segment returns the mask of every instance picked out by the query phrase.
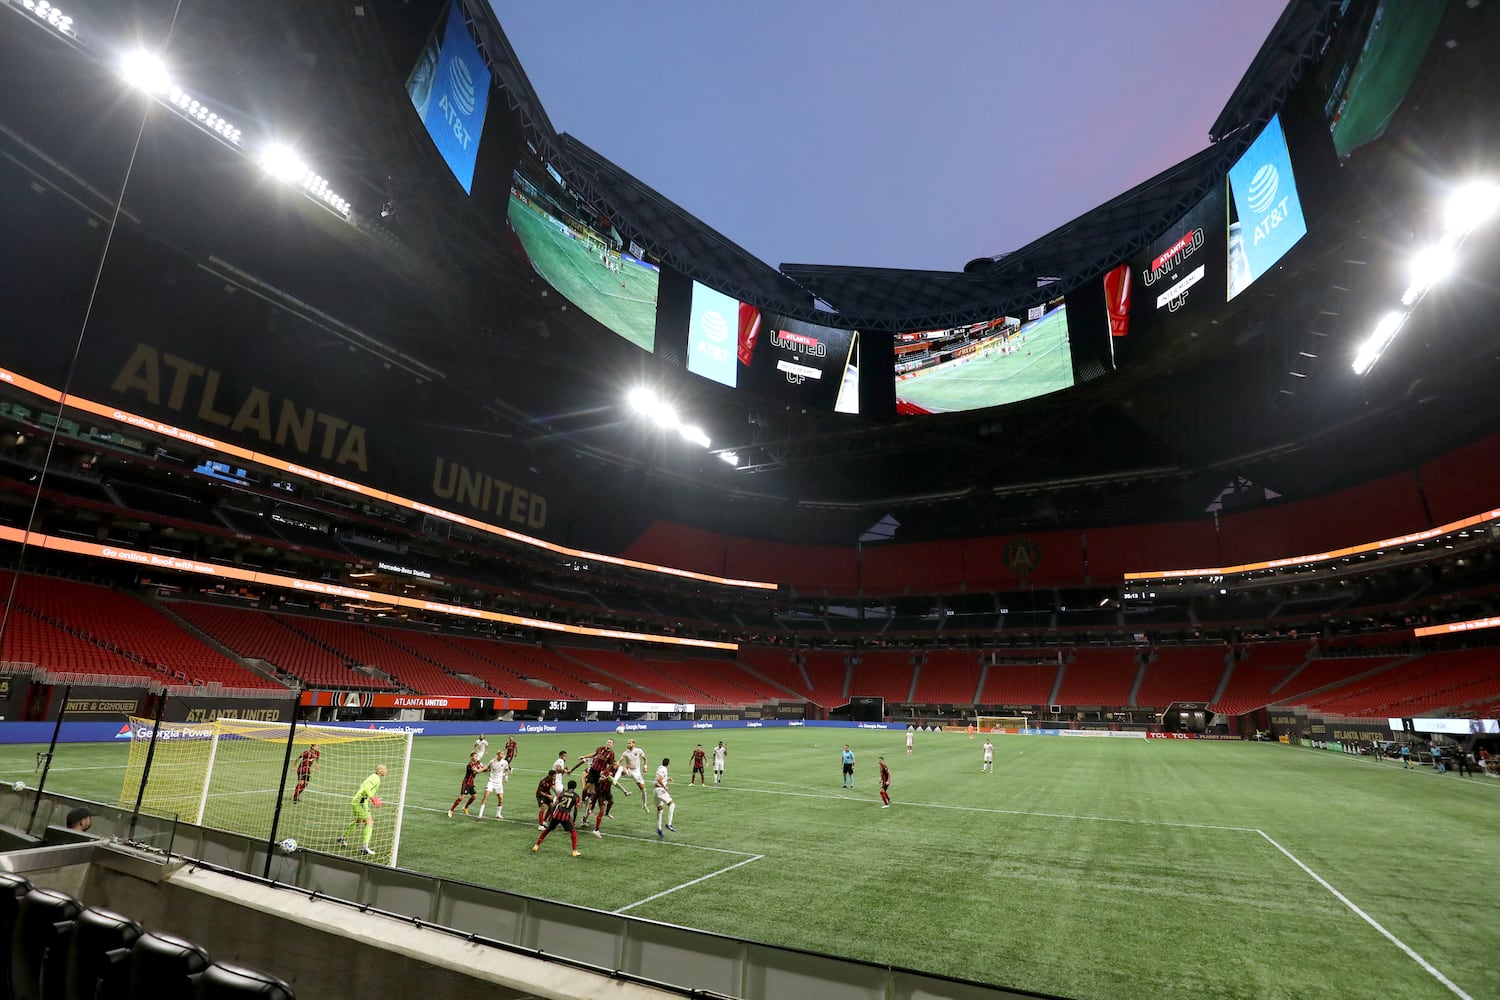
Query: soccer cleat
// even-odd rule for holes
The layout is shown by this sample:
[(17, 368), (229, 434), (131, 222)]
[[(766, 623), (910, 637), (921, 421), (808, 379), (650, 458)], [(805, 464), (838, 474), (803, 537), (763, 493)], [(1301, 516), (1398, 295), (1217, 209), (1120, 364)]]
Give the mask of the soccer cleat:
[(539, 844), (533, 844), (532, 849), (531, 847), (532, 852), (539, 852)]
[(543, 824), (539, 824), (538, 826), (538, 830), (541, 831), (545, 831), (547, 827)]
[(499, 812), (497, 811), (495, 818), (498, 820), (503, 820), (503, 815)]
[(470, 815), (468, 810), (466, 806), (462, 811), (463, 815), (468, 816)]
[(453, 809), (449, 809), (446, 814), (449, 819), (453, 818)]
[(364, 855), (368, 855), (373, 856), (375, 853), (370, 847), (366, 846), (362, 846), (360, 849), (360, 853)]
[(886, 809), (890, 808), (890, 804), (883, 804), (881, 808)]
[(658, 827), (656, 831), (659, 838), (665, 837), (662, 828)]
[(345, 847), (347, 846), (347, 842), (344, 837), (340, 837), (336, 839), (336, 843), (338, 846)]
[(666, 827), (667, 830), (676, 833), (675, 826), (668, 824)]
[(630, 794), (628, 790), (629, 789), (624, 789), (622, 788), (621, 790), (624, 796), (628, 797)]
[(596, 838), (602, 839), (602, 835), (598, 829), (594, 829), (593, 834)]
[(575, 858), (582, 856), (581, 852), (576, 850), (571, 851), (571, 856)]

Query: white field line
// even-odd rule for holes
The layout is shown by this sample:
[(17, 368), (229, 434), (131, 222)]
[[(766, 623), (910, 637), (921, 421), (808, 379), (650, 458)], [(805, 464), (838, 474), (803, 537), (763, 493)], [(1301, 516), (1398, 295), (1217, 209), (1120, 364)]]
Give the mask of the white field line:
[(612, 911), (616, 914), (624, 913), (632, 909), (681, 890), (703, 882), (717, 876), (762, 859), (764, 855), (753, 855), (726, 867), (683, 883)]
[(1299, 859), (1262, 830), (1254, 830), (1262, 837), (1324, 888), (1354, 913), (1387, 939), (1462, 1000), (1474, 999), (1415, 951), (1398, 938)]

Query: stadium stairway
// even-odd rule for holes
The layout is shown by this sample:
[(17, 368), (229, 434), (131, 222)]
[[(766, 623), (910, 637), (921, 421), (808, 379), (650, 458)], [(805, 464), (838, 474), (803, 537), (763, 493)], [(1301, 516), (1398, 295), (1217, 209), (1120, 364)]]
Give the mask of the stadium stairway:
[(264, 680), (281, 687), (287, 687), (285, 680), (275, 675), (270, 669), (259, 665), (265, 661), (252, 661), (240, 656), (213, 636), (180, 615), (170, 606), (170, 602), (156, 600), (145, 594), (129, 591), (125, 591), (128, 595), (146, 604), (162, 615), (174, 624), (224, 656)]

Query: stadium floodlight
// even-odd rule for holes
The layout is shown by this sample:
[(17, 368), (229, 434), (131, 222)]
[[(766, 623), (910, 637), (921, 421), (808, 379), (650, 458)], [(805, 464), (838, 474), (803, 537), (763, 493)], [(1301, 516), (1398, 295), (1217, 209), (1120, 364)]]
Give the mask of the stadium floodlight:
[(1400, 330), (1409, 314), (1401, 311), (1393, 311), (1383, 316), (1367, 339), (1361, 346), (1353, 363), (1353, 370), (1360, 375), (1365, 374), (1381, 356)]
[(1423, 297), (1432, 286), (1445, 279), (1455, 269), (1457, 258), (1454, 248), (1450, 242), (1446, 241), (1440, 244), (1420, 251), (1412, 260), (1410, 265), (1411, 283), (1402, 298), (1402, 304), (1410, 307)]
[(1449, 196), (1445, 210), (1445, 222), (1450, 238), (1461, 239), (1492, 217), (1500, 208), (1500, 184), (1488, 181), (1474, 181), (1462, 185)]
[(655, 408), (648, 416), (659, 426), (665, 429), (673, 429), (680, 426), (680, 419), (674, 409), (664, 401), (658, 401)]
[(64, 35), (73, 35), (73, 18), (63, 13), (61, 9), (45, 0), (19, 0), (19, 6), (36, 17), (40, 21), (47, 24)]
[(306, 164), (294, 150), (280, 143), (274, 143), (264, 148), (260, 153), (259, 162), (268, 173), (280, 180), (290, 183), (300, 183), (309, 172)]
[(627, 398), (631, 406), (637, 413), (649, 416), (655, 411), (658, 405), (657, 395), (651, 390), (643, 386), (638, 386), (630, 391)]
[(696, 426), (683, 424), (678, 427), (679, 432), (684, 440), (698, 445), (706, 449), (711, 447), (711, 440), (705, 431)]
[(148, 94), (154, 95), (166, 93), (172, 86), (165, 63), (156, 54), (143, 50), (133, 50), (122, 57), (119, 68), (123, 78), (134, 87)]
[(737, 468), (740, 464), (741, 458), (735, 451), (726, 451), (718, 454), (719, 459), (729, 465)]
[(241, 145), (242, 131), (216, 112), (210, 111), (208, 107), (178, 86), (173, 85), (168, 92), (168, 100), (182, 114), (217, 134), (234, 145)]

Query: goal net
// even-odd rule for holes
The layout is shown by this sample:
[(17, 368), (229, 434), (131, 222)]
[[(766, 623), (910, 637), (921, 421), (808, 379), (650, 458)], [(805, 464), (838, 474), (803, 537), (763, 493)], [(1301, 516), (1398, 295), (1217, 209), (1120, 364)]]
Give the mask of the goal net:
[(980, 732), (987, 733), (1024, 730), (1030, 727), (1030, 720), (1023, 716), (977, 716), (976, 725)]
[[(132, 807), (144, 781), (143, 812), (177, 816), (180, 821), (267, 839), (280, 799), (281, 814), (275, 830), (278, 839), (292, 838), (302, 847), (361, 856), (367, 829), (372, 862), (393, 865), (397, 862), (412, 738), (411, 733), (304, 725), (296, 728), (287, 762), (288, 724), (226, 719), (205, 723), (163, 723), (151, 754), (152, 720), (132, 718), (130, 752), (120, 798), (120, 807)], [(355, 795), (381, 764), (387, 769), (375, 794), (382, 802), (381, 808), (355, 808)], [(356, 814), (368, 812), (369, 823), (355, 823)]]

